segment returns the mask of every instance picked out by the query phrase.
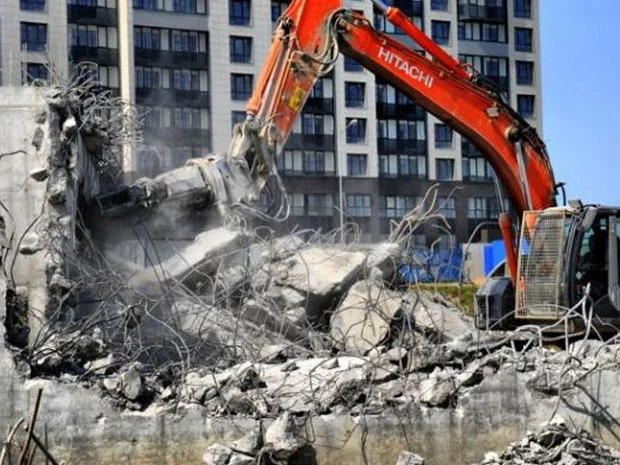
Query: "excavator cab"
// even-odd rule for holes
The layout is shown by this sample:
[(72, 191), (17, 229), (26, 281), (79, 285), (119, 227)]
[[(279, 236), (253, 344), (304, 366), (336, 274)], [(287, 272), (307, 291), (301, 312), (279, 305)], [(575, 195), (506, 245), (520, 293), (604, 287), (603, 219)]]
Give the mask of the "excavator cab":
[[(524, 213), (519, 244), (518, 269), (515, 283), (508, 277), (492, 277), (481, 287), (476, 295), (477, 321), (478, 327), (486, 329), (506, 329), (526, 323), (552, 327), (556, 331), (564, 331), (567, 326), (571, 332), (581, 331), (585, 325), (583, 309), (577, 305), (585, 298), (587, 315), (592, 307), (592, 323), (601, 330), (620, 328), (620, 284), (618, 278), (620, 239), (618, 229), (620, 218), (620, 209), (600, 206), (582, 206), (579, 202), (576, 206), (552, 208), (541, 211), (528, 211)], [(572, 316), (567, 319), (567, 325), (553, 325), (563, 318), (571, 307), (575, 309)]]

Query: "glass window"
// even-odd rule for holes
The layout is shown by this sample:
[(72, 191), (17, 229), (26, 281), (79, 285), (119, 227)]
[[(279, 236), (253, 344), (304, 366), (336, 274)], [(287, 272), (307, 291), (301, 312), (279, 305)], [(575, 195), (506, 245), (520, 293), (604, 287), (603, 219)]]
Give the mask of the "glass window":
[(353, 217), (371, 217), (371, 199), (370, 195), (360, 194), (347, 194), (346, 199), (347, 215)]
[(381, 155), (379, 162), (379, 172), (381, 177), (389, 177), (393, 178), (400, 177), (408, 177), (422, 179), (426, 179), (426, 157), (419, 155), (404, 155), (391, 154), (387, 155)]
[(230, 63), (251, 63), (252, 57), (252, 38), (250, 37), (230, 36)]
[(368, 158), (366, 154), (347, 154), (347, 174), (351, 176), (365, 176), (367, 173), (367, 158)]
[(21, 38), (22, 50), (26, 51), (37, 52), (45, 51), (47, 44), (47, 25), (45, 24), (23, 22), (20, 23), (21, 31)]
[(45, 0), (20, 0), (20, 8), (21, 10), (30, 11), (44, 11), (45, 9)]
[(452, 219), (456, 218), (456, 213), (455, 200), (454, 198), (438, 197), (438, 201), (439, 213), (448, 219)]
[(308, 114), (304, 113), (302, 116), (302, 133), (309, 135), (320, 135), (325, 134), (324, 127), (324, 115), (316, 114)]
[(197, 5), (196, 0), (173, 0), (173, 11), (181, 13), (197, 13)]
[(346, 139), (347, 143), (362, 143), (366, 142), (366, 119), (362, 118), (346, 118)]
[(488, 217), (487, 212), (487, 199), (483, 197), (472, 197), (468, 199), (468, 218), (473, 219), (485, 219)]
[(271, 18), (272, 22), (276, 22), (282, 15), (288, 6), (289, 2), (281, 0), (271, 0)]
[(517, 107), (519, 114), (525, 118), (533, 118), (535, 115), (535, 96), (531, 95), (517, 95)]
[(134, 9), (140, 9), (154, 11), (159, 9), (157, 5), (157, 0), (133, 0), (133, 5)]
[(365, 84), (356, 82), (345, 82), (345, 103), (346, 107), (364, 107), (365, 103)]
[(516, 70), (517, 84), (522, 85), (533, 85), (534, 62), (526, 61), (516, 61)]
[(25, 82), (29, 84), (34, 83), (38, 81), (47, 81), (48, 77), (48, 70), (47, 65), (40, 63), (26, 63), (25, 71), (26, 73), (24, 77)]
[(253, 88), (253, 74), (235, 74), (234, 72), (231, 76), (231, 96), (232, 100), (248, 100), (251, 96)]
[(344, 59), (344, 67), (345, 71), (350, 72), (360, 72), (364, 69), (362, 65), (358, 62), (352, 58), (345, 56)]
[(532, 11), (531, 10), (531, 0), (514, 0), (514, 16), (521, 18), (531, 18)]
[(458, 26), (458, 40), (495, 42), (506, 43), (506, 26), (503, 24), (468, 21), (467, 22), (459, 21)]
[(246, 118), (246, 112), (244, 111), (232, 111), (231, 114), (231, 125), (234, 129), (235, 124), (242, 123)]
[(454, 160), (450, 159), (436, 158), (436, 176), (437, 180), (454, 180)]
[(382, 217), (397, 219), (401, 218), (410, 211), (414, 209), (422, 201), (422, 197), (402, 196), (386, 196), (381, 198), (381, 211), (380, 213)]
[(333, 200), (332, 196), (329, 194), (309, 194), (306, 196), (307, 204), (307, 216), (332, 216)]
[(450, 45), (450, 21), (441, 21), (431, 20), (431, 34), (434, 41), (441, 45)]
[(251, 0), (229, 0), (229, 24), (232, 25), (242, 26), (246, 26), (250, 25), (251, 13)]
[(172, 51), (179, 52), (190, 52), (194, 53), (198, 52), (198, 33), (194, 31), (172, 30)]
[(431, 10), (438, 11), (447, 11), (448, 9), (448, 0), (431, 0)]
[(134, 46), (139, 49), (160, 50), (161, 48), (161, 31), (160, 29), (144, 27), (134, 27)]
[(451, 148), (453, 145), (453, 133), (452, 128), (444, 124), (435, 124), (435, 148)]
[(523, 28), (515, 27), (515, 50), (525, 52), (532, 52), (532, 46), (533, 30), (529, 28)]

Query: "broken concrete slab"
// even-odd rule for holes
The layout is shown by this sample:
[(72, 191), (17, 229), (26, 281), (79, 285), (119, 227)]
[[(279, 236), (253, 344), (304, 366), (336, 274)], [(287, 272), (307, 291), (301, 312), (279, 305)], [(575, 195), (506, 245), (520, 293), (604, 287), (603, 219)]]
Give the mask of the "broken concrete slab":
[(427, 334), (438, 336), (440, 341), (448, 341), (456, 339), (470, 333), (476, 333), (472, 319), (464, 315), (461, 311), (456, 308), (447, 307), (434, 301), (431, 296), (425, 293), (419, 293), (420, 302), (413, 307), (413, 315), (416, 327)]
[(206, 465), (228, 465), (230, 458), (233, 453), (231, 449), (227, 447), (220, 444), (215, 444), (207, 448), (203, 456), (203, 463)]
[(339, 347), (350, 353), (361, 355), (365, 353), (382, 342), (388, 335), (391, 323), (401, 308), (402, 294), (386, 289), (383, 285), (373, 281), (360, 281), (353, 285), (342, 302), (332, 315), (330, 323), (330, 335)]
[(269, 450), (271, 455), (277, 460), (286, 460), (292, 456), (307, 443), (300, 435), (294, 418), (289, 412), (285, 412), (275, 420), (265, 431), (264, 438), (265, 448)]
[(434, 407), (447, 405), (456, 391), (456, 385), (453, 376), (445, 370), (436, 369), (427, 380), (424, 380), (420, 383), (419, 388), (420, 395), (419, 400), (424, 403)]
[(371, 270), (376, 267), (381, 273), (381, 277), (384, 281), (389, 282), (393, 280), (396, 274), (398, 268), (402, 262), (402, 251), (400, 246), (394, 243), (384, 242), (373, 247), (368, 253), (365, 263), (365, 276), (370, 276)]
[(403, 451), (399, 456), (396, 465), (424, 465), (424, 458), (417, 454), (407, 451)]

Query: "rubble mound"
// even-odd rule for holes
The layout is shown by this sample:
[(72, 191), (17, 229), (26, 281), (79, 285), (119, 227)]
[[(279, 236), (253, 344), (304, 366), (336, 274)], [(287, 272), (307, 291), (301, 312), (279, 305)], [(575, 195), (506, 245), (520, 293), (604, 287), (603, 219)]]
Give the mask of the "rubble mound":
[(585, 430), (573, 430), (559, 420), (554, 424), (550, 424), (537, 434), (532, 433), (522, 440), (512, 444), (500, 455), (494, 452), (487, 453), (483, 461), (479, 465), (620, 465), (620, 453), (604, 445)]

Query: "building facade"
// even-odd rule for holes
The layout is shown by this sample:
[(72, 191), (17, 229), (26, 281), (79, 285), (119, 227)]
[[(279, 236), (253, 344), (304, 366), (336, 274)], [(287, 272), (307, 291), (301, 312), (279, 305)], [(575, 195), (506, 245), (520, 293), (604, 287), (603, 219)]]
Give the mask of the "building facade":
[[(290, 1), (281, 0), (95, 0), (7, 0), (0, 3), (0, 84), (9, 85), (46, 77), (40, 64), (50, 59), (64, 74), (91, 67), (103, 85), (118, 90), (122, 82), (132, 91), (123, 93), (145, 113), (145, 144), (133, 150), (131, 170), (148, 176), (181, 165), (190, 158), (227, 150), (233, 125), (244, 118), (245, 105), (260, 73), (276, 21)], [(439, 206), (458, 241), (465, 241), (482, 221), (492, 223), (500, 210), (492, 170), (474, 146), (388, 84), (343, 55), (330, 75), (321, 79), (310, 97), (278, 162), (291, 206), (291, 225), (327, 229), (340, 226), (341, 221), (360, 224), (364, 241), (377, 241), (389, 233), (391, 224), (419, 202), (431, 186), (439, 184)], [(406, 12), (424, 31), (454, 56), (474, 67), (499, 88), (512, 106), (541, 131), (542, 115), (538, 0), (397, 0), (392, 2)], [(344, 0), (345, 6), (363, 12), (381, 30), (416, 48), (416, 44), (386, 21), (370, 0)], [(437, 239), (448, 242), (450, 234), (438, 225), (428, 225), (414, 238), (421, 246)]]

